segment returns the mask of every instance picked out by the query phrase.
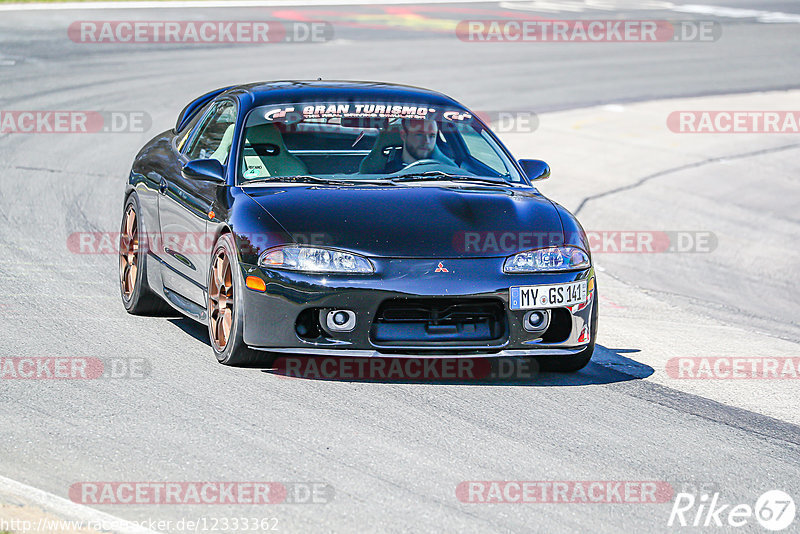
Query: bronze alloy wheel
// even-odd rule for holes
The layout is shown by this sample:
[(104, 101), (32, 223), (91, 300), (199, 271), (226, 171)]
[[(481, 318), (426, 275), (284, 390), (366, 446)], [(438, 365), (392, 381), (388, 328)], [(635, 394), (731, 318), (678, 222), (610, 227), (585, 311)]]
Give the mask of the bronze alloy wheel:
[(234, 309), (234, 293), (232, 271), (230, 260), (224, 248), (218, 248), (213, 261), (209, 287), (209, 311), (211, 339), (219, 353), (225, 350), (233, 327)]
[(122, 231), (120, 237), (119, 268), (120, 280), (123, 294), (126, 299), (130, 299), (134, 292), (137, 278), (139, 242), (137, 216), (133, 205), (129, 205), (125, 214)]

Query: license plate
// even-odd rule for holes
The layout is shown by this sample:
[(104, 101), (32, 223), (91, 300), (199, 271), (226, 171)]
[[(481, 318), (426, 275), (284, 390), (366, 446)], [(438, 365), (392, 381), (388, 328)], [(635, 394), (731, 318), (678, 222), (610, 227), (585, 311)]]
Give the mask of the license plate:
[(584, 303), (587, 299), (587, 280), (555, 285), (521, 286), (510, 288), (510, 309), (515, 310), (560, 307), (564, 307)]

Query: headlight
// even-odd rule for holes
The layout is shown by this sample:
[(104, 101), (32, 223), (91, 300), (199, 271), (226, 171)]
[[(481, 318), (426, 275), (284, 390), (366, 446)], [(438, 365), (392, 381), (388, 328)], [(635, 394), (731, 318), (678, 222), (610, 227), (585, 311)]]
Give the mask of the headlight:
[(576, 247), (553, 247), (521, 252), (506, 259), (502, 270), (507, 273), (546, 272), (575, 270), (589, 267), (590, 263), (588, 255), (582, 250)]
[(289, 245), (270, 249), (261, 254), (259, 261), (260, 267), (283, 269), (316, 273), (345, 273), (368, 274), (374, 272), (374, 267), (367, 258), (347, 252), (321, 248)]

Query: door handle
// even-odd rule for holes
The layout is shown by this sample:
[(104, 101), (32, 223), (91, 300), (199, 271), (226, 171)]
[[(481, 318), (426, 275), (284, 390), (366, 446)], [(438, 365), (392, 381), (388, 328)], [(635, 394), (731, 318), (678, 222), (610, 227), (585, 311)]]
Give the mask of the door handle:
[(163, 178), (162, 178), (159, 184), (159, 192), (162, 194), (166, 194), (168, 189), (168, 185), (165, 179)]

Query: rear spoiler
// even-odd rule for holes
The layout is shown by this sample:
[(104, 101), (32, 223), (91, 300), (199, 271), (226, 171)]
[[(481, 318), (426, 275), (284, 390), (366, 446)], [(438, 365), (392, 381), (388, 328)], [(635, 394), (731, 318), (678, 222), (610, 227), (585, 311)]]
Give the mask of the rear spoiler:
[(177, 120), (176, 125), (174, 130), (176, 133), (182, 129), (194, 116), (198, 111), (214, 98), (235, 86), (229, 86), (209, 92), (197, 98), (187, 105), (181, 112)]

